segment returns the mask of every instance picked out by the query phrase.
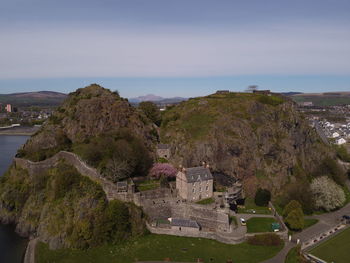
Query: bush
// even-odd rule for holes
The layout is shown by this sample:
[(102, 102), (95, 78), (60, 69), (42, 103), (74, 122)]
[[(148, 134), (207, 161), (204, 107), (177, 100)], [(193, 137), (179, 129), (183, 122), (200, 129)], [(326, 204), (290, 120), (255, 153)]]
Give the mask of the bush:
[(304, 215), (302, 209), (299, 207), (289, 212), (289, 213), (285, 219), (285, 222), (290, 229), (293, 230), (299, 230), (303, 229), (304, 225)]
[(252, 236), (254, 237), (249, 237), (247, 241), (249, 245), (268, 246), (280, 246), (284, 244), (283, 240), (277, 235), (273, 233), (266, 233), (268, 234), (263, 234)]
[(285, 207), (282, 214), (284, 216), (282, 217), (287, 217), (291, 211), (295, 210), (296, 209), (302, 209), (302, 208), (301, 204), (297, 201), (295, 200), (293, 200), (289, 202)]
[(345, 162), (350, 162), (350, 155), (347, 150), (343, 145), (339, 146), (335, 146), (336, 148), (336, 150), (338, 158)]
[(310, 214), (313, 212), (314, 208), (314, 202), (312, 193), (310, 189), (310, 184), (308, 181), (304, 180), (300, 180), (295, 183), (289, 185), (284, 192), (284, 197), (281, 203), (282, 207), (287, 205), (287, 204), (293, 200), (294, 200), (298, 201), (301, 205), (303, 210), (305, 214)]
[(337, 184), (333, 180), (326, 176), (322, 176), (314, 179), (311, 184), (311, 190), (314, 196), (315, 204), (315, 209), (322, 209), (326, 211), (330, 211), (342, 206), (346, 200), (345, 194), (342, 188)]
[(157, 106), (152, 102), (148, 101), (144, 101), (139, 104), (139, 107), (150, 120), (158, 126), (160, 126), (161, 120), (161, 115), (159, 110)]
[(271, 194), (269, 190), (259, 188), (256, 193), (255, 196), (255, 204), (258, 206), (268, 206), (268, 204), (271, 199)]
[(336, 183), (341, 185), (345, 185), (346, 179), (346, 174), (345, 172), (334, 159), (327, 157), (322, 162), (314, 174), (315, 177), (324, 176), (328, 176), (332, 178)]

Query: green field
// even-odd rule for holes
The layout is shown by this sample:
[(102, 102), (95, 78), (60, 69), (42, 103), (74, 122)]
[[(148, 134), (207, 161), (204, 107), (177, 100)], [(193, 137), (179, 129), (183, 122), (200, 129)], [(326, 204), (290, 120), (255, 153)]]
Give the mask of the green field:
[(93, 263), (97, 262), (110, 263), (132, 263), (138, 260), (163, 260), (168, 258), (174, 261), (191, 262), (195, 262), (199, 257), (206, 262), (226, 262), (227, 259), (231, 259), (236, 263), (257, 263), (272, 257), (280, 251), (283, 247), (252, 246), (246, 243), (235, 245), (224, 244), (213, 240), (196, 238), (190, 238), (162, 235), (155, 235), (151, 234), (129, 242), (118, 245), (108, 245), (83, 251), (79, 250), (62, 249), (58, 250), (49, 250), (48, 246), (39, 242), (36, 252), (36, 263), (45, 263), (49, 262), (62, 263)]
[(274, 218), (264, 217), (253, 217), (246, 221), (247, 225), (247, 232), (250, 233), (273, 232), (272, 231), (271, 224), (277, 222)]
[(350, 241), (350, 228), (347, 228), (347, 229), (338, 234), (334, 237), (322, 243), (318, 246), (311, 250), (310, 253), (311, 254), (321, 259), (325, 260), (329, 262), (342, 263), (348, 263), (349, 261), (350, 251), (349, 253), (350, 245), (349, 247)]
[(271, 212), (269, 208), (267, 207), (257, 206), (252, 198), (246, 198), (245, 203), (245, 207), (243, 208), (238, 208), (238, 213), (244, 213), (253, 214), (253, 212), (254, 210), (256, 214), (271, 214)]

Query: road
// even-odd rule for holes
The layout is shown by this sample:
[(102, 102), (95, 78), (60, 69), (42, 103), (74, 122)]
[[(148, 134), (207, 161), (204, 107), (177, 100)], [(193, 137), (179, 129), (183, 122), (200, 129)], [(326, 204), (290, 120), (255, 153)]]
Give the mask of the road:
[[(350, 203), (345, 206), (337, 211), (329, 213), (318, 215), (307, 217), (308, 218), (312, 218), (320, 220), (318, 223), (293, 236), (293, 240), (300, 239), (301, 243), (307, 241), (324, 232), (328, 231), (330, 228), (335, 226), (340, 223), (341, 217), (344, 215), (350, 215)], [(287, 242), (284, 248), (274, 257), (261, 263), (283, 263), (286, 256), (289, 250), (295, 246), (296, 246), (296, 242)]]

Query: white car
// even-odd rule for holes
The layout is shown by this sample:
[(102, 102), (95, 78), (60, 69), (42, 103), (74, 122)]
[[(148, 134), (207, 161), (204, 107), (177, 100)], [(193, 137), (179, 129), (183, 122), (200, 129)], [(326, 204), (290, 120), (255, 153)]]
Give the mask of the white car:
[(246, 222), (245, 219), (241, 218), (240, 217), (240, 222), (242, 226), (246, 226)]

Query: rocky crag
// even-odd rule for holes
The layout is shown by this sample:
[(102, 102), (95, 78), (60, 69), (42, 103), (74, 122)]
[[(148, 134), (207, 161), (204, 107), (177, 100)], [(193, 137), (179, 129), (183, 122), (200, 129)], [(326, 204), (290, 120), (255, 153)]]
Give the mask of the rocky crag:
[[(116, 178), (107, 177), (112, 174), (144, 175), (152, 161), (157, 135), (154, 125), (149, 119), (118, 95), (97, 85), (92, 85), (70, 94), (64, 102), (36, 134), (31, 137), (17, 155), (17, 159), (0, 181), (0, 222), (16, 224), (16, 231), (23, 236), (38, 237), (52, 248), (68, 247), (81, 249), (100, 245), (104, 243), (115, 243), (145, 232), (145, 218), (141, 209), (132, 204), (117, 200), (106, 194)], [(87, 161), (92, 168), (85, 166), (80, 157)], [(103, 176), (97, 179), (96, 174)]]
[(318, 136), (296, 109), (296, 105), (290, 100), (278, 95), (251, 94), (245, 93), (230, 93), (228, 94), (216, 94), (205, 97), (194, 98), (180, 104), (164, 113), (161, 129), (161, 141), (171, 145), (172, 153), (171, 161), (176, 165), (182, 165), (186, 167), (199, 165), (203, 161), (208, 162), (213, 171), (236, 177), (243, 181), (247, 194), (253, 195), (257, 187), (268, 188), (277, 195), (283, 186), (296, 180), (301, 173), (305, 176), (315, 170), (325, 157), (334, 155), (334, 151), (322, 143)]

